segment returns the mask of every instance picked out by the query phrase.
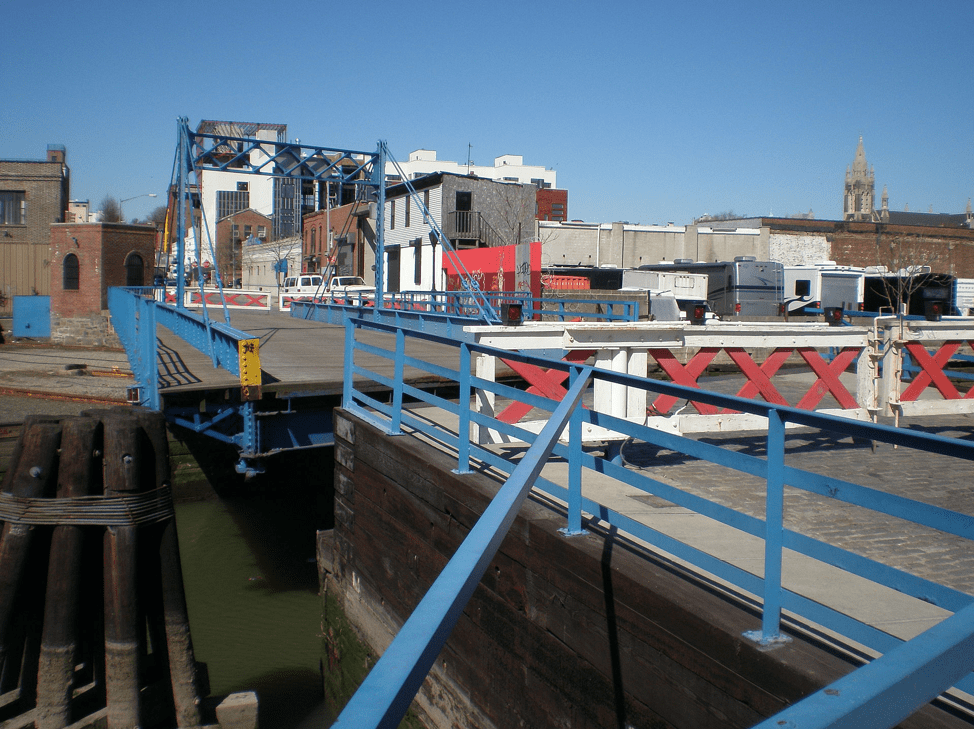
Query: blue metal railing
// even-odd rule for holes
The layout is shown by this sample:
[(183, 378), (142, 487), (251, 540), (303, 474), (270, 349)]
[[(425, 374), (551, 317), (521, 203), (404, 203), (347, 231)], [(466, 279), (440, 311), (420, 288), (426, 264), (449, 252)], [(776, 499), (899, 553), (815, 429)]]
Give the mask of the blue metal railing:
[[(633, 322), (638, 320), (638, 303), (633, 301), (607, 301), (599, 299), (575, 299), (537, 298), (523, 292), (504, 292), (480, 291), (477, 298), (464, 291), (409, 291), (383, 293), (381, 311), (403, 311), (459, 317), (466, 321), (483, 323), (479, 306), (485, 301), (498, 311), (506, 304), (519, 304), (522, 308), (522, 319), (527, 320), (536, 318), (548, 321), (568, 321)], [(375, 296), (369, 293), (353, 292), (346, 294), (336, 292), (316, 294), (308, 303), (357, 308), (362, 307), (375, 307)], [(307, 318), (307, 313), (291, 315)], [(292, 309), (298, 302), (293, 302)]]
[[(865, 487), (837, 478), (787, 466), (784, 461), (784, 426), (792, 424), (974, 461), (974, 444), (967, 442), (688, 388), (679, 385), (539, 358), (422, 332), (405, 332), (381, 323), (349, 318), (346, 323), (344, 408), (391, 434), (409, 430), (425, 434), (457, 452), (458, 472), (470, 472), (472, 458), (514, 476), (515, 466), (502, 456), (469, 440), (471, 424), (547, 449), (568, 463), (568, 486), (536, 476), (533, 486), (568, 503), (566, 535), (581, 532), (584, 512), (762, 599), (762, 628), (747, 636), (765, 645), (780, 640), (783, 609), (883, 654), (929, 640), (922, 635), (907, 643), (871, 625), (784, 587), (781, 578), (782, 552), (787, 549), (955, 613), (953, 623), (961, 633), (974, 631), (974, 597), (786, 528), (782, 516), (784, 485), (915, 523), (969, 540), (974, 540), (974, 517)], [(566, 422), (557, 402), (472, 375), (469, 362), (478, 353), (567, 370), (573, 383), (586, 377), (766, 417), (768, 424), (766, 459), (672, 434), (581, 407), (572, 409)], [(765, 518), (756, 517), (682, 490), (583, 450), (580, 435), (584, 423), (600, 426), (621, 435), (766, 479)], [(588, 468), (765, 541), (763, 578), (654, 529), (583, 495), (581, 471)], [(567, 421), (568, 442), (551, 444), (516, 424), (507, 424), (467, 407), (475, 389), (558, 414), (555, 436), (562, 435)], [(929, 700), (928, 689), (934, 684), (938, 693), (954, 685), (968, 692), (974, 691), (973, 658), (966, 658), (965, 671), (941, 670), (951, 648), (945, 647), (942, 657), (913, 665), (913, 671), (937, 674), (920, 692), (899, 685), (897, 695), (915, 710)], [(457, 382), (460, 404), (406, 384), (401, 376), (407, 367)], [(406, 353), (406, 340), (457, 347), (456, 370)], [(364, 368), (356, 358), (357, 351), (393, 361), (396, 375), (390, 377)], [(355, 386), (354, 376), (387, 386), (394, 393), (391, 402), (381, 402)], [(433, 417), (401, 405), (410, 399), (457, 417), (455, 431)], [(356, 335), (364, 329), (388, 333), (390, 346), (361, 342)], [(369, 675), (369, 704), (381, 703), (392, 688), (373, 685)], [(426, 614), (428, 630), (450, 632), (448, 627)], [(355, 726), (392, 726), (396, 723), (355, 722)], [(405, 711), (403, 695), (395, 705)], [(548, 426), (542, 433), (549, 439), (553, 436)]]

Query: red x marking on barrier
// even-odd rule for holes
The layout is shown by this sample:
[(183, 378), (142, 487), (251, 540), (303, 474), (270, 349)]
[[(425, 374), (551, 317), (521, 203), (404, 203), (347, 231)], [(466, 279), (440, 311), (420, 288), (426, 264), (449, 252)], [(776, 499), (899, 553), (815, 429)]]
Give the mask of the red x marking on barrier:
[(961, 395), (954, 385), (947, 377), (944, 370), (951, 358), (964, 342), (945, 342), (932, 357), (926, 349), (920, 342), (911, 342), (906, 344), (906, 348), (910, 355), (922, 369), (910, 385), (900, 396), (901, 401), (914, 401), (932, 383), (945, 399), (968, 399), (974, 397), (974, 386), (965, 395)]
[[(685, 366), (680, 364), (671, 351), (667, 349), (652, 349), (648, 350), (663, 370), (670, 378), (674, 384), (700, 389), (696, 380), (707, 368), (721, 348), (701, 348)], [(661, 395), (655, 399), (650, 408), (658, 414), (666, 414), (678, 398), (668, 395)], [(692, 403), (701, 414), (716, 414), (717, 407), (700, 403)]]
[[(502, 359), (504, 363), (523, 378), (530, 385), (526, 391), (533, 394), (537, 394), (560, 402), (567, 395), (567, 391), (561, 384), (569, 377), (569, 372), (557, 369), (546, 370), (538, 366), (510, 360)], [(517, 422), (532, 409), (531, 405), (519, 402), (514, 402), (497, 415), (497, 419), (508, 424)], [(596, 352), (592, 350), (570, 350), (563, 360), (572, 363), (583, 363)]]
[(830, 393), (843, 409), (855, 409), (859, 407), (855, 399), (842, 384), (839, 379), (839, 375), (844, 372), (861, 351), (857, 348), (846, 348), (840, 351), (833, 359), (831, 363), (826, 363), (818, 352), (811, 348), (797, 348), (798, 352), (818, 377), (804, 396), (794, 407), (801, 409), (812, 410), (817, 406), (826, 393)]
[[(772, 383), (770, 378), (774, 376), (791, 354), (792, 350), (787, 348), (776, 349), (759, 367), (743, 348), (725, 348), (726, 352), (746, 377), (747, 381), (738, 392), (737, 396), (752, 399), (759, 394), (767, 402), (780, 405), (788, 405), (788, 403)], [(723, 412), (736, 412), (729, 409)]]

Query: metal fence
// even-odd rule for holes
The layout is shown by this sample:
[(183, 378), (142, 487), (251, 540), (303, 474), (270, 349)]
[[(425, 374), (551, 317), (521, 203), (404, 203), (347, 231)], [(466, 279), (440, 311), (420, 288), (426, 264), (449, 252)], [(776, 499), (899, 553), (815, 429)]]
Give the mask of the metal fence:
[[(967, 540), (974, 540), (974, 517), (852, 483), (834, 474), (819, 474), (785, 465), (785, 427), (789, 424), (955, 458), (962, 463), (974, 460), (974, 443), (812, 412), (504, 350), (361, 319), (346, 319), (344, 408), (391, 434), (408, 432), (431, 439), (456, 453), (458, 473), (470, 472), (475, 460), (510, 475), (504, 487), (343, 713), (336, 726), (395, 726), (426, 674), (515, 515), (521, 499), (532, 486), (568, 504), (564, 534), (578, 534), (590, 519), (613, 526), (756, 598), (762, 613), (761, 629), (747, 636), (763, 645), (783, 640), (782, 616), (814, 624), (880, 654), (862, 675), (866, 688), (854, 702), (824, 711), (834, 694), (827, 688), (788, 710), (805, 721), (801, 726), (832, 726), (843, 717), (868, 717), (856, 726), (891, 726), (954, 684), (965, 692), (974, 692), (970, 646), (974, 635), (974, 600), (972, 596), (787, 528), (783, 519), (785, 487), (904, 520)], [(679, 436), (579, 405), (587, 389), (601, 382), (747, 413), (767, 421), (766, 456), (762, 457)], [(907, 642), (782, 583), (782, 562), (786, 550), (941, 608), (955, 615)], [(767, 483), (763, 519), (667, 484), (583, 448), (581, 433), (585, 424), (763, 479)], [(655, 529), (582, 493), (583, 472), (595, 472), (718, 522), (764, 543), (762, 568), (749, 571)], [(500, 357), (565, 372), (569, 385), (561, 403), (474, 375), (471, 361), (477, 355)], [(476, 410), (469, 406), (479, 391), (552, 414), (539, 435)], [(498, 451), (472, 442), (473, 428), (495, 430), (532, 446), (516, 466)], [(460, 391), (457, 402), (403, 383), (407, 368), (455, 381)], [(420, 351), (424, 342), (457, 347), (456, 369), (435, 365), (407, 352), (407, 339)], [(544, 479), (540, 471), (551, 454), (567, 463), (567, 484)], [(362, 351), (394, 363), (392, 377), (365, 368), (355, 356)], [(394, 393), (390, 401), (379, 401), (354, 381), (356, 377), (386, 386)], [(386, 346), (359, 340), (365, 330), (388, 334)]]

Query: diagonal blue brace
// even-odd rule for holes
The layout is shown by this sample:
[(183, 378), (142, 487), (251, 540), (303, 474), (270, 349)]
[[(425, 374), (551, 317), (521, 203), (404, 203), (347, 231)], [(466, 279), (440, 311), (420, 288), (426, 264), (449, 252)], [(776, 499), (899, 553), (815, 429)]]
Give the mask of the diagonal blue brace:
[(507, 533), (521, 507), (591, 379), (591, 368), (587, 368), (576, 380), (522, 460), (487, 508), (383, 655), (341, 713), (333, 728), (359, 729), (377, 727), (392, 729), (398, 725)]

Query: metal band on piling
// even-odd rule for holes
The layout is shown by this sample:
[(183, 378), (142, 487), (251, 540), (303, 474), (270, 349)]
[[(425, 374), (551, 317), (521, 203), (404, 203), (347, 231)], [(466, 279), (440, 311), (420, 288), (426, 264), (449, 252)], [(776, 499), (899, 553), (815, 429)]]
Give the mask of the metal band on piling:
[(169, 487), (160, 487), (150, 491), (121, 495), (95, 495), (71, 498), (36, 498), (20, 497), (0, 491), (0, 521), (33, 526), (52, 525), (95, 526), (133, 526), (163, 522), (174, 517), (172, 497)]

